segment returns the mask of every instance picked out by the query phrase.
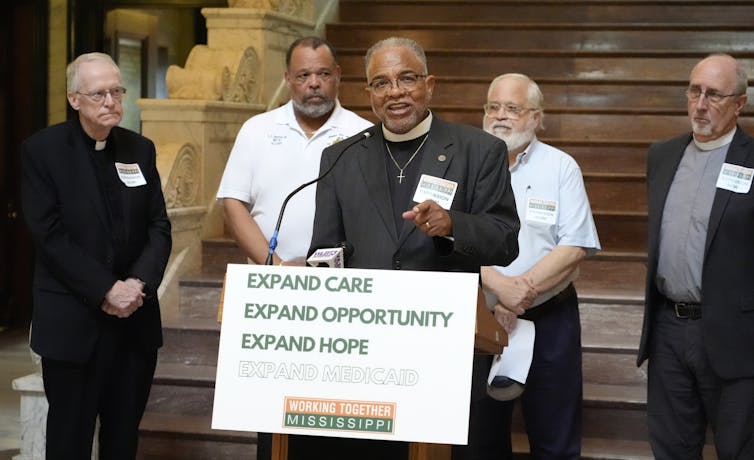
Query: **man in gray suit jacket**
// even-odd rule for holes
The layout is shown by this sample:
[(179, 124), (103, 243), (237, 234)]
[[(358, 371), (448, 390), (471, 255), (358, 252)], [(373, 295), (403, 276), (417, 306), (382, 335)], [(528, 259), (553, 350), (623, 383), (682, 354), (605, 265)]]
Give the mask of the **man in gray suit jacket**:
[(46, 128), (32, 136), (23, 145), (23, 211), (35, 243), (36, 258), (33, 288), (32, 349), (42, 357), (43, 382), (49, 406), (46, 436), (46, 459), (90, 459), (96, 419), (99, 415), (99, 458), (132, 460), (136, 455), (139, 423), (146, 405), (162, 335), (157, 292), (171, 251), (171, 231), (156, 165), (155, 147), (149, 139), (117, 126), (122, 116), (122, 98), (125, 94), (118, 67), (107, 54), (91, 53), (80, 56), (68, 66), (68, 101), (78, 115), (75, 119)]
[(654, 145), (650, 148), (647, 166), (648, 208), (648, 263), (644, 323), (638, 359), (638, 365), (648, 358), (648, 425), (653, 452), (658, 459), (684, 459), (701, 458), (708, 422), (714, 431), (716, 450), (720, 459), (754, 459), (754, 282), (754, 191), (751, 186), (754, 173), (754, 140), (737, 125), (737, 119), (746, 102), (747, 76), (740, 63), (726, 54), (706, 57), (693, 68), (686, 93), (692, 132)]
[[(392, 37), (378, 42), (366, 54), (366, 71), (372, 109), (381, 123), (324, 151), (321, 162), (321, 173), (333, 167), (318, 185), (313, 235), (310, 251), (346, 242), (354, 248), (347, 266), (358, 268), (479, 272), (482, 265), (507, 265), (517, 257), (519, 223), (510, 182), (505, 142), (479, 129), (446, 122), (431, 113), (429, 106), (436, 78), (428, 74), (425, 54), (421, 46), (412, 40)], [(482, 397), (485, 393), (489, 359), (475, 361), (471, 397)], [(391, 452), (362, 447), (358, 452), (360, 458), (406, 458), (397, 447)], [(417, 289), (432, 289), (432, 286), (417, 286)]]

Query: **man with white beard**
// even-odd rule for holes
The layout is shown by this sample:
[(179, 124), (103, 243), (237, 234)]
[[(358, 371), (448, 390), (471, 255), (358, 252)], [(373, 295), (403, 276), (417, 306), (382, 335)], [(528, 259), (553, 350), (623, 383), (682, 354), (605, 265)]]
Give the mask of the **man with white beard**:
[[(494, 79), (489, 87), (483, 125), (486, 131), (504, 140), (508, 148), (511, 179), (521, 226), (518, 237), (519, 257), (506, 267), (494, 266), (482, 268), (483, 288), (495, 299), (494, 314), (499, 323), (510, 333), (519, 318), (533, 321), (536, 332), (533, 359), (521, 399), (532, 458), (580, 459), (582, 419), (581, 415), (582, 393), (580, 324), (577, 295), (572, 282), (577, 278), (579, 261), (601, 249), (580, 169), (571, 156), (538, 140), (535, 132), (543, 127), (543, 96), (537, 84), (523, 74), (505, 74)], [(476, 442), (498, 452), (496, 459), (512, 458), (510, 431), (513, 401), (486, 398), (472, 408), (472, 422), (488, 427)], [(508, 384), (506, 377), (496, 377), (489, 395), (495, 397), (494, 386)]]

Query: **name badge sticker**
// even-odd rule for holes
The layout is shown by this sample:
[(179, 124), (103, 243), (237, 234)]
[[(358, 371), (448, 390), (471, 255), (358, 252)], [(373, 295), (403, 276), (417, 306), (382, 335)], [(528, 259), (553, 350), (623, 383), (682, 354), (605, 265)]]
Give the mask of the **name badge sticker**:
[(556, 223), (558, 207), (558, 203), (557, 201), (534, 198), (528, 198), (526, 210), (526, 221), (529, 222), (553, 225)]
[(439, 204), (443, 209), (449, 210), (458, 186), (456, 182), (432, 176), (422, 173), (413, 199), (417, 204), (429, 199), (433, 200)]
[(754, 174), (754, 169), (728, 163), (724, 163), (721, 169), (717, 180), (716, 187), (738, 193), (748, 193), (751, 187), (752, 181)]
[(139, 167), (138, 163), (128, 164), (115, 162), (116, 170), (121, 181), (128, 187), (136, 187), (144, 185), (147, 183)]

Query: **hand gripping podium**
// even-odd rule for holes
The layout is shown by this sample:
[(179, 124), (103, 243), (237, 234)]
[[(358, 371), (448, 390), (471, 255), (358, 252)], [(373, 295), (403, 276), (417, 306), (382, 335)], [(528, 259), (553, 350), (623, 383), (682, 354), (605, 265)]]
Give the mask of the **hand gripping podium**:
[[(484, 294), (480, 287), (477, 297), (477, 306), (474, 354), (502, 354), (503, 347), (507, 345), (507, 334), (497, 322), (493, 315), (487, 307)], [(410, 442), (408, 460), (451, 460), (451, 445), (416, 442)], [(288, 434), (272, 433), (272, 460), (288, 460)]]

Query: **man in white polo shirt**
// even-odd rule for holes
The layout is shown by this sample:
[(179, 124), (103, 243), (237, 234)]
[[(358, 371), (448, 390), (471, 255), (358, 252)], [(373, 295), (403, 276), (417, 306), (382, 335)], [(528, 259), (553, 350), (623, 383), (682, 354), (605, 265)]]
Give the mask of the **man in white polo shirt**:
[[(372, 123), (341, 107), (337, 97), (341, 72), (335, 50), (329, 42), (317, 37), (304, 37), (293, 42), (287, 50), (285, 80), (291, 99), (281, 107), (252, 117), (240, 129), (226, 166), (217, 195), (223, 206), (226, 225), (250, 261), (259, 264), (265, 263), (269, 252), (269, 244), (285, 197), (295, 189), (318, 176), (322, 149), (368, 128)], [(288, 203), (277, 239), (277, 249), (271, 257), (275, 265), (289, 264), (304, 265), (312, 234), (315, 205), (316, 183), (294, 195)], [(263, 460), (271, 458), (271, 435), (259, 432), (256, 458)]]
[[(239, 245), (251, 261), (260, 264), (264, 263), (268, 254), (269, 243), (283, 202), (287, 195), (300, 185), (318, 177), (321, 152), (325, 147), (352, 136), (373, 124), (340, 106), (337, 97), (341, 73), (334, 48), (326, 40), (316, 37), (305, 37), (292, 42), (286, 55), (285, 81), (292, 100), (277, 109), (254, 116), (244, 124), (238, 134), (226, 166), (217, 195), (223, 205), (226, 224)], [(284, 263), (303, 264), (311, 240), (316, 185), (311, 185), (298, 193), (289, 201), (283, 218), (276, 251), (273, 255), (273, 264), (278, 265)]]
[[(493, 80), (489, 88), (483, 124), (485, 130), (505, 140), (508, 148), (511, 179), (521, 225), (518, 237), (519, 257), (506, 267), (482, 267), (482, 285), (496, 300), (494, 315), (509, 333), (514, 329), (519, 317), (533, 321), (535, 329), (534, 354), (521, 401), (532, 458), (580, 459), (582, 386), (580, 324), (577, 295), (572, 283), (577, 278), (579, 261), (601, 249), (580, 169), (571, 156), (538, 140), (535, 131), (543, 126), (543, 96), (537, 84), (523, 74), (504, 74)], [(478, 402), (472, 408), (473, 423), (480, 423), (478, 444), (489, 444), (487, 452), (495, 452), (494, 459), (511, 458), (510, 423), (514, 401), (497, 401), (489, 398)], [(501, 428), (499, 420), (504, 420), (506, 425)]]

